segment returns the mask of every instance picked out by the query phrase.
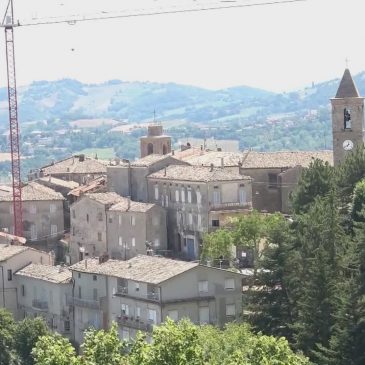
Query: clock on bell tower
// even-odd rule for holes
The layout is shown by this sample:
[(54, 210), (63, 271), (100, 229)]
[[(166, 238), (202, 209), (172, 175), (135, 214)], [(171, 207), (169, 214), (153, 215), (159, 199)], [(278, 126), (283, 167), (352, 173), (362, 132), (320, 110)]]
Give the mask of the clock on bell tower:
[(360, 96), (350, 73), (349, 69), (346, 69), (341, 81), (335, 97), (331, 99), (332, 109), (332, 123), (333, 145), (333, 150), (334, 166), (338, 165), (343, 162), (347, 154), (360, 145), (363, 145), (364, 102), (364, 98)]

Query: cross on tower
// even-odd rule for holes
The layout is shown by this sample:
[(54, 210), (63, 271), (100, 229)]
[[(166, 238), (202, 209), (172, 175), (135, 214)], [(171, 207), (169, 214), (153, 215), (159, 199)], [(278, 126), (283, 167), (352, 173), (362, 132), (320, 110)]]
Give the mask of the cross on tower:
[(350, 62), (348, 58), (345, 59), (346, 66), (347, 70), (349, 66), (349, 62)]

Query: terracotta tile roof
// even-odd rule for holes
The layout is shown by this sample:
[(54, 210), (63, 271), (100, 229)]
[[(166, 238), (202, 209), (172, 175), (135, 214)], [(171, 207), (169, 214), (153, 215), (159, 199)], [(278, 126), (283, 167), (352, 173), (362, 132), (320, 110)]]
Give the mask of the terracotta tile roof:
[(133, 201), (127, 198), (121, 198), (124, 200), (120, 202), (111, 206), (109, 209), (111, 211), (128, 212), (126, 211), (135, 212), (146, 212), (152, 208), (155, 207), (155, 204), (148, 203), (138, 202)]
[(26, 242), (26, 238), (18, 236), (13, 235), (5, 232), (0, 231), (0, 243), (9, 244), (12, 242), (19, 244), (25, 244)]
[(99, 191), (105, 188), (106, 178), (105, 176), (101, 176), (97, 178), (84, 185), (79, 186), (71, 190), (67, 195), (71, 195), (79, 197), (83, 194), (87, 193), (91, 193)]
[(200, 166), (209, 166), (213, 163), (214, 166), (221, 166), (223, 160), (224, 166), (241, 166), (248, 169), (253, 168), (283, 168), (299, 166), (308, 167), (311, 161), (318, 158), (333, 165), (333, 151), (292, 151), (270, 152), (245, 151), (245, 152), (234, 153), (226, 152), (207, 152), (200, 156), (194, 156), (186, 158), (185, 161), (193, 165)]
[(238, 169), (233, 171), (232, 169), (204, 167), (200, 166), (178, 165), (171, 165), (166, 168), (154, 173), (149, 175), (148, 178), (184, 181), (212, 182), (217, 181), (245, 180), (249, 180), (250, 178), (246, 176), (242, 176), (239, 172)]
[(46, 166), (42, 168), (43, 172), (47, 175), (58, 174), (87, 174), (106, 173), (106, 166), (108, 162), (100, 160), (90, 158), (85, 156), (83, 161), (81, 161), (80, 157), (76, 155), (61, 161), (56, 162), (53, 164)]
[(18, 254), (25, 251), (29, 250), (30, 248), (26, 246), (11, 245), (5, 244), (0, 244), (0, 262), (5, 261)]
[(53, 177), (50, 175), (51, 176), (44, 177), (37, 179), (39, 180), (46, 183), (47, 184), (51, 184), (57, 186), (73, 189), (79, 186), (79, 183), (69, 180), (69, 181)]
[(124, 202), (125, 198), (121, 197), (121, 196), (114, 192), (105, 192), (103, 193), (93, 193), (85, 194), (85, 197), (87, 197), (100, 203), (104, 205), (112, 205), (116, 204), (120, 202)]
[(188, 262), (153, 256), (139, 255), (127, 261), (109, 260), (100, 264), (98, 259), (87, 259), (86, 265), (84, 260), (70, 267), (71, 270), (90, 273), (100, 274), (109, 276), (113, 276), (126, 279), (153, 284), (157, 284), (161, 283), (193, 268), (199, 266), (199, 263), (193, 262)]
[(164, 155), (152, 154), (147, 156), (146, 156), (137, 160), (132, 162), (131, 165), (131, 166), (142, 167), (147, 167), (153, 165), (153, 164), (166, 159), (174, 159), (173, 156), (169, 155)]
[(346, 69), (339, 85), (339, 87), (336, 94), (336, 98), (356, 97), (360, 97), (359, 93), (354, 82), (349, 70), (350, 69)]
[(39, 264), (30, 264), (19, 271), (14, 275), (32, 278), (59, 284), (70, 283), (72, 278), (72, 273), (69, 269), (65, 267), (45, 265)]
[[(22, 188), (22, 201), (48, 201), (61, 200), (65, 200), (61, 193), (56, 192), (50, 188), (47, 187), (35, 182), (30, 182)], [(0, 201), (13, 201), (12, 193), (0, 197)]]

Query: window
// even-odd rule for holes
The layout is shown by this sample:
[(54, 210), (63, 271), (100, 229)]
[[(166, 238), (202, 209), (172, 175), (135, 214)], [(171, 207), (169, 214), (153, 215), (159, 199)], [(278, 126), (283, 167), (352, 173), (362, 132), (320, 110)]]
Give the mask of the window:
[(212, 220), (212, 227), (219, 227), (220, 225), (219, 219), (216, 219)]
[(80, 300), (82, 297), (82, 290), (81, 286), (78, 286), (78, 294)]
[(75, 226), (72, 226), (72, 235), (75, 236)]
[(57, 225), (51, 225), (51, 236), (57, 235), (58, 231)]
[(121, 311), (122, 315), (124, 315), (128, 316), (129, 314), (129, 306), (126, 304), (122, 303), (121, 306)]
[(192, 203), (192, 193), (191, 188), (188, 188), (187, 194), (188, 202), (188, 203)]
[(32, 204), (33, 205), (30, 205), (29, 211), (31, 214), (35, 214), (37, 213), (37, 209), (36, 205)]
[(102, 212), (98, 212), (97, 215), (97, 217), (98, 221), (102, 221), (103, 220), (103, 216)]
[(132, 237), (131, 243), (133, 248), (134, 246), (135, 248), (136, 242), (135, 237)]
[(198, 228), (200, 228), (202, 224), (202, 217), (199, 213), (198, 215)]
[(97, 281), (97, 275), (93, 275), (93, 281)]
[(97, 236), (98, 241), (102, 241), (102, 234), (103, 233), (99, 232), (98, 231)]
[(220, 204), (221, 200), (220, 195), (220, 191), (218, 187), (214, 187), (213, 196), (213, 202), (215, 205)]
[(37, 231), (36, 226), (37, 225), (33, 224), (31, 226), (31, 240), (36, 240), (37, 238)]
[(235, 283), (233, 278), (229, 278), (225, 279), (225, 289), (228, 290), (234, 290), (235, 288)]
[(21, 285), (21, 294), (24, 298), (25, 296), (25, 286), (23, 285)]
[(178, 321), (178, 310), (169, 310), (168, 313), (168, 317), (174, 321), (176, 321), (174, 322)]
[(181, 202), (185, 203), (185, 191), (184, 187), (182, 187), (181, 192)]
[(122, 329), (122, 340), (127, 341), (129, 341), (130, 337), (129, 333), (129, 329), (124, 327)]
[(165, 199), (164, 201), (164, 197), (165, 196), (161, 195), (161, 206), (164, 207)]
[(140, 307), (136, 307), (136, 314), (135, 312), (136, 320), (138, 318), (139, 319), (141, 315), (141, 308)]
[(122, 215), (119, 215), (118, 218), (118, 222), (120, 226), (122, 223)]
[(93, 290), (93, 299), (95, 302), (98, 298), (98, 291), (95, 287)]
[(81, 278), (81, 274), (82, 273), (78, 272), (78, 278)]
[(70, 332), (70, 320), (65, 320), (64, 323), (64, 331), (66, 332)]
[(50, 204), (50, 213), (55, 213), (57, 209), (55, 204)]
[(198, 283), (198, 287), (199, 293), (208, 292), (208, 281), (199, 281)]
[(14, 213), (13, 205), (12, 203), (9, 207), (9, 213), (12, 214)]
[(198, 205), (202, 205), (201, 204), (202, 199), (200, 190), (199, 189), (196, 191), (197, 203)]
[(345, 108), (344, 111), (344, 129), (351, 129), (352, 125), (350, 124), (352, 124), (351, 119), (351, 110), (349, 108)]
[(176, 190), (175, 193), (175, 201), (178, 202), (179, 202), (179, 190)]
[(157, 318), (157, 314), (156, 310), (149, 309), (148, 312), (148, 320), (153, 323), (156, 324)]
[(155, 200), (158, 200), (159, 198), (159, 189), (158, 184), (155, 184), (154, 187), (154, 194)]
[(274, 173), (269, 173), (268, 176), (268, 188), (277, 188), (278, 186), (278, 174)]
[(111, 215), (109, 215), (108, 222), (111, 223), (113, 222), (113, 216)]
[(209, 307), (199, 307), (199, 323), (201, 324), (205, 324), (209, 323)]
[(235, 316), (236, 312), (236, 309), (234, 304), (227, 304), (226, 307), (226, 316)]
[(139, 291), (140, 287), (140, 284), (139, 283), (135, 283), (135, 290), (138, 291)]
[(118, 242), (119, 246), (122, 246), (123, 245), (123, 241), (122, 236), (119, 236)]
[(133, 214), (130, 218), (130, 222), (131, 226), (135, 226), (135, 217)]
[(165, 195), (165, 206), (168, 207), (169, 203), (169, 199), (168, 195)]
[(155, 247), (159, 247), (160, 245), (160, 241), (157, 237), (154, 241), (154, 243)]
[(193, 225), (193, 217), (192, 213), (189, 213), (188, 216), (188, 221), (189, 225)]
[(86, 220), (88, 224), (89, 222), (89, 214), (86, 214)]
[(239, 192), (239, 203), (242, 205), (246, 203), (247, 202), (246, 199), (246, 192), (243, 187), (240, 187)]
[(76, 217), (75, 211), (73, 208), (72, 213), (72, 218), (75, 219)]

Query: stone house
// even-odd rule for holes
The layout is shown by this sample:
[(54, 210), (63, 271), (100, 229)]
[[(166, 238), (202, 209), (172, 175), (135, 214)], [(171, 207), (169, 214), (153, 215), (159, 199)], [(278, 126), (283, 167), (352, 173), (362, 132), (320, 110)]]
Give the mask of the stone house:
[(167, 223), (169, 248), (185, 258), (192, 259), (199, 258), (203, 235), (208, 232), (216, 230), (220, 225), (220, 219), (228, 216), (247, 213), (252, 207), (252, 186), (250, 177), (241, 175), (238, 167), (234, 168), (176, 165), (172, 165), (148, 176), (148, 194), (150, 202), (158, 204), (167, 209), (168, 225)]
[(107, 166), (107, 183), (108, 191), (113, 191), (125, 197), (129, 196), (133, 201), (148, 202), (147, 176), (150, 174), (170, 165), (188, 165), (188, 163), (177, 159), (171, 155), (164, 155), (152, 154), (132, 162), (122, 162), (115, 165)]
[(28, 175), (28, 180), (34, 180), (42, 177), (49, 176), (68, 181), (74, 181), (80, 184), (84, 184), (106, 173), (106, 166), (109, 162), (87, 157), (82, 154), (78, 155), (75, 155), (65, 159), (50, 164), (36, 170), (32, 170)]
[[(79, 287), (87, 292), (85, 299), (93, 301), (95, 305), (94, 314), (89, 314), (92, 309), (83, 307), (83, 321), (80, 325), (80, 329), (85, 328), (91, 324), (96, 324), (100, 328), (109, 328), (114, 320), (118, 323), (120, 336), (124, 339), (134, 338), (138, 330), (150, 333), (154, 325), (160, 324), (168, 317), (174, 320), (188, 318), (193, 322), (199, 324), (209, 323), (223, 327), (227, 322), (239, 319), (242, 307), (242, 274), (188, 262), (174, 260), (161, 257), (139, 255), (127, 261), (90, 259), (81, 262), (71, 267), (75, 281), (75, 291)], [(100, 293), (97, 286), (101, 282), (104, 286)], [(88, 322), (90, 318), (98, 318), (97, 322)], [(82, 341), (81, 331), (76, 341)]]
[(123, 201), (111, 206), (107, 213), (107, 227), (108, 253), (111, 258), (122, 259), (126, 260), (139, 254), (146, 254), (151, 250), (163, 253), (167, 248), (166, 210), (158, 205), (131, 201), (129, 198), (123, 198)]
[(72, 293), (72, 273), (68, 268), (60, 266), (54, 266), (32, 263), (15, 273), (15, 278), (17, 283), (18, 303), (19, 314), (21, 318), (40, 316), (44, 318), (49, 328), (53, 331), (72, 338), (73, 322), (73, 316), (72, 307), (67, 303), (67, 299)]
[(302, 170), (310, 165), (311, 161), (318, 158), (333, 165), (333, 156), (332, 151), (302, 151), (270, 152), (243, 151), (238, 153), (220, 152), (205, 152), (201, 155), (189, 156), (184, 160), (195, 166), (223, 166), (228, 169), (239, 168), (241, 174), (252, 177), (252, 198), (253, 208), (261, 211), (290, 213), (290, 195), (294, 190), (298, 183)]
[[(56, 192), (49, 188), (35, 182), (31, 182), (22, 187), (23, 223), (24, 236), (28, 243), (36, 246), (42, 244), (54, 244), (64, 233), (64, 198), (61, 193)], [(12, 234), (14, 232), (13, 217), (13, 198), (12, 194), (0, 196), (0, 228), (4, 231), (8, 232)]]
[(36, 250), (26, 246), (21, 246), (5, 244), (0, 244), (0, 307), (4, 307), (13, 313), (14, 317), (19, 319), (18, 306), (18, 294), (17, 284), (14, 275), (17, 271), (32, 263), (38, 263), (52, 265), (53, 263), (53, 257), (49, 254), (45, 252)]

